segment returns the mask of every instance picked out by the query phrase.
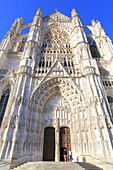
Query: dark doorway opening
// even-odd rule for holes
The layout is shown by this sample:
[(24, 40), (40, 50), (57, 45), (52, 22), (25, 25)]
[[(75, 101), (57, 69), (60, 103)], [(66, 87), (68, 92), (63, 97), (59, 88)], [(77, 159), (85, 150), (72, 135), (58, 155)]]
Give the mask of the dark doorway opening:
[[(60, 161), (64, 161), (64, 159), (63, 154), (65, 148), (67, 152), (68, 154), (68, 152), (71, 148), (70, 132), (70, 129), (67, 127), (63, 127), (61, 128), (60, 129)], [(67, 156), (67, 160), (68, 162), (68, 158)]]
[(43, 155), (43, 161), (55, 161), (55, 128), (51, 127), (47, 127), (46, 129), (45, 127), (44, 134), (44, 140)]
[(64, 158), (63, 153), (66, 148), (65, 147), (61, 147), (60, 150), (60, 161), (64, 161)]

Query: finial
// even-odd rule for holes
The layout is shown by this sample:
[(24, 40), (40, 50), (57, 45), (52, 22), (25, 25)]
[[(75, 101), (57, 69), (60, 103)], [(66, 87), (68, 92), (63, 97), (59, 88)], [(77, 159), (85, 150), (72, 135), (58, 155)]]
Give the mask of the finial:
[(101, 28), (101, 25), (99, 21), (97, 20), (92, 20), (92, 26), (95, 26), (96, 25)]
[(55, 9), (55, 13), (56, 12), (59, 10)]
[(36, 13), (36, 16), (42, 16), (42, 10), (43, 9), (39, 8)]
[(78, 14), (75, 9), (72, 9), (71, 16), (72, 14), (72, 17), (78, 16)]

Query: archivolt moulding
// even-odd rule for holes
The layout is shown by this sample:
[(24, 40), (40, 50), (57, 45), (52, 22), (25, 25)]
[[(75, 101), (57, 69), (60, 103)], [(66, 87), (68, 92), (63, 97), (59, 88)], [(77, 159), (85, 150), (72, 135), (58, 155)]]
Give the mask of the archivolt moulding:
[(44, 100), (46, 103), (46, 101), (51, 95), (55, 93), (60, 92), (60, 94), (64, 96), (68, 102), (69, 104), (70, 102), (71, 109), (74, 110), (76, 106), (77, 105), (83, 100), (84, 102), (84, 98), (80, 91), (79, 91), (75, 85), (76, 84), (74, 84), (68, 80), (59, 78), (52, 78), (54, 79), (50, 79), (44, 82), (37, 87), (33, 93), (30, 98), (30, 103), (31, 103), (35, 102), (37, 105), (37, 107), (42, 108), (43, 103), (44, 105)]

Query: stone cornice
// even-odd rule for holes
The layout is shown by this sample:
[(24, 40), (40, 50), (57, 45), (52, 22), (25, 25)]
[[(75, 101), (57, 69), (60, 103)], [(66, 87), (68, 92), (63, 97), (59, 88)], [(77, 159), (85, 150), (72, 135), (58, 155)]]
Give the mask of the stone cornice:
[(21, 66), (21, 68), (20, 66), (16, 72), (17, 75), (22, 74), (31, 76), (32, 74), (32, 68), (28, 66)]

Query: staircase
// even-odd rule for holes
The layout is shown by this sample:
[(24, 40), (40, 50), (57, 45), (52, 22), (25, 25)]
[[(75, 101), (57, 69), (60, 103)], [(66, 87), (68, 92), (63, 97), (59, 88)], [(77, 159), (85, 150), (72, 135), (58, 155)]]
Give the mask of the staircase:
[(82, 163), (78, 162), (80, 163), (68, 162), (30, 162), (26, 163), (13, 169), (14, 170), (104, 170), (100, 168), (88, 163)]

